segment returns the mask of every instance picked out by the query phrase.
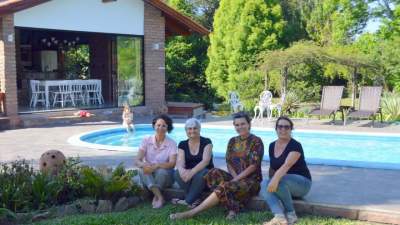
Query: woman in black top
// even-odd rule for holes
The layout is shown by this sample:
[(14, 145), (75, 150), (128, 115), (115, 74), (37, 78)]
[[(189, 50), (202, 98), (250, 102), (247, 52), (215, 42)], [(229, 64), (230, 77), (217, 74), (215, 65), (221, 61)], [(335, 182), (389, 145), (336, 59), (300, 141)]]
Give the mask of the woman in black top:
[(195, 207), (200, 202), (199, 198), (205, 187), (205, 181), (203, 177), (208, 171), (208, 170), (213, 168), (212, 153), (212, 145), (211, 140), (200, 136), (200, 128), (201, 130), (200, 122), (196, 119), (192, 118), (186, 121), (185, 128), (188, 138), (188, 139), (179, 143), (178, 148), (177, 168), (174, 174), (175, 179), (181, 188), (185, 189), (185, 200), (173, 199), (171, 203), (188, 205), (191, 207)]
[(269, 149), (270, 164), (269, 173), (269, 179), (267, 183), (267, 191), (262, 193), (274, 217), (271, 221), (264, 223), (264, 225), (284, 225), (296, 223), (297, 217), (293, 205), (292, 197), (303, 197), (309, 192), (312, 183), (312, 179), (308, 168), (305, 161), (304, 154), (301, 144), (291, 137), (291, 135), (293, 128), (293, 122), (287, 117), (282, 116), (277, 119), (275, 129), (278, 136), (278, 139), (270, 144)]

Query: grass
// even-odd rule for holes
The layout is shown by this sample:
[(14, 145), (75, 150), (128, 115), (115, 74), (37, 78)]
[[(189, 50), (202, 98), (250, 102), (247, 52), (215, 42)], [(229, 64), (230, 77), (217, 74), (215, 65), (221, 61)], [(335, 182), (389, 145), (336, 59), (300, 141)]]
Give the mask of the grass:
[[(87, 215), (77, 215), (54, 219), (36, 223), (36, 225), (59, 225), (63, 224), (68, 225), (82, 224), (89, 225), (111, 224), (122, 225), (128, 224), (155, 225), (161, 224), (164, 225), (172, 224), (181, 225), (198, 225), (202, 224), (217, 225), (238, 224), (236, 225), (253, 224), (251, 225), (261, 224), (265, 221), (271, 219), (272, 215), (268, 212), (257, 212), (253, 211), (242, 213), (232, 221), (227, 221), (225, 218), (225, 210), (220, 207), (209, 210), (191, 219), (176, 221), (169, 221), (169, 214), (175, 212), (183, 211), (187, 208), (183, 206), (177, 206), (170, 204), (166, 205), (164, 208), (156, 210), (151, 208), (150, 204), (146, 203), (138, 206), (127, 211), (118, 213), (95, 214)], [(308, 215), (300, 218), (298, 225), (364, 225), (369, 223), (342, 219), (325, 217), (309, 216)]]

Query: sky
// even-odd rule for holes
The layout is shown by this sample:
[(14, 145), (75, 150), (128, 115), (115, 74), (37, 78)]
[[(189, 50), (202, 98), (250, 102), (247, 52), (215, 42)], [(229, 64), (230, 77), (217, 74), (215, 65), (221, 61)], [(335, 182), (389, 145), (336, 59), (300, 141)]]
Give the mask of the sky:
[(365, 28), (364, 27), (364, 32), (367, 33), (367, 32), (372, 33), (376, 32), (378, 30), (381, 23), (379, 20), (369, 20)]

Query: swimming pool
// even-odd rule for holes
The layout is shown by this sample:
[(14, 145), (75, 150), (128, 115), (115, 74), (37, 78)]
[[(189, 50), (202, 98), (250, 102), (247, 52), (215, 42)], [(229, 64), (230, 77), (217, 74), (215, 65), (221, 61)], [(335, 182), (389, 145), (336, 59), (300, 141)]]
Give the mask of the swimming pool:
[[(400, 169), (400, 135), (392, 134), (380, 134), (339, 132), (294, 130), (293, 137), (302, 143), (305, 154), (306, 161), (311, 164), (316, 164), (370, 168), (391, 169)], [(136, 126), (136, 131), (133, 135), (129, 135), (122, 127), (108, 129), (95, 131), (74, 136), (68, 140), (72, 144), (92, 148), (123, 151), (136, 151), (143, 137), (154, 133), (150, 124), (141, 124)], [(232, 126), (217, 126), (203, 125), (201, 133), (202, 135), (211, 139), (214, 145), (213, 152), (214, 156), (219, 157), (224, 157), (227, 144), (230, 138), (237, 135)], [(265, 150), (264, 160), (269, 160), (268, 153), (268, 144), (276, 139), (276, 135), (274, 129), (258, 128), (253, 128), (252, 132), (263, 139)], [(175, 128), (169, 136), (177, 142), (187, 139), (183, 124), (175, 124)]]

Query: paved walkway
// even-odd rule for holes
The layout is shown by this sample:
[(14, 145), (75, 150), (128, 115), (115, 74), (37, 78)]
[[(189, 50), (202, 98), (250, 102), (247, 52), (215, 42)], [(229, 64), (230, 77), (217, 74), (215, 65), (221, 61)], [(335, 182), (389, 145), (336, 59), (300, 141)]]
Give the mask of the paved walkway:
[[(369, 210), (375, 212), (382, 212), (397, 215), (389, 221), (400, 224), (400, 170), (387, 170), (326, 166), (310, 165), (310, 169), (313, 176), (313, 186), (311, 192), (306, 196), (305, 201), (310, 203), (349, 208), (354, 208), (360, 210)], [(62, 151), (68, 156), (80, 156), (84, 163), (91, 165), (106, 165), (115, 166), (122, 162), (128, 167), (133, 167), (134, 154), (84, 148), (68, 145), (67, 140), (70, 136), (93, 130), (112, 127), (120, 124), (109, 120), (100, 122), (82, 123), (12, 130), (0, 131), (0, 162), (24, 158), (29, 159), (36, 165), (41, 154), (45, 151), (51, 149), (57, 149)], [(323, 121), (312, 120), (308, 125), (303, 121), (295, 121), (296, 128), (306, 129), (341, 130), (365, 132), (377, 132), (400, 133), (400, 126), (393, 125), (382, 128), (370, 128), (368, 124), (354, 124), (345, 127), (338, 125), (328, 125)], [(214, 118), (209, 120), (208, 124), (222, 124), (227, 125), (233, 122), (222, 118)], [(145, 117), (135, 120), (139, 123), (148, 123), (151, 119)], [(264, 122), (254, 126), (272, 127), (273, 123)], [(225, 165), (222, 159), (216, 159), (216, 164), (224, 169)], [(264, 161), (263, 170), (265, 177), (268, 170), (268, 166)], [(177, 122), (184, 121), (178, 119)]]

